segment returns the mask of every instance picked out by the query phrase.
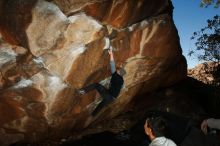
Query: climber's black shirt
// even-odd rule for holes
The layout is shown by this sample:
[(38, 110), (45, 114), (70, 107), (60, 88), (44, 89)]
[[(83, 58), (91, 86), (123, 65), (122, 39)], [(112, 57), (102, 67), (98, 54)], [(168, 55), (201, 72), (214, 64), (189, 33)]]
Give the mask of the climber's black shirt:
[(112, 75), (110, 82), (110, 85), (109, 92), (111, 95), (112, 96), (115, 98), (118, 96), (123, 85), (124, 81), (122, 76), (117, 73), (117, 71), (115, 71)]

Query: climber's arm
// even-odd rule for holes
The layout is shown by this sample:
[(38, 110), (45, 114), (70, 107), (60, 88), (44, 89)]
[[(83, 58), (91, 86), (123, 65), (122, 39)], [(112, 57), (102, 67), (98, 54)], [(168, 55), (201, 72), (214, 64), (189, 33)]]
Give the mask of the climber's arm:
[(110, 56), (110, 62), (111, 72), (112, 74), (116, 72), (116, 70), (114, 58), (112, 48), (111, 46), (109, 50), (108, 51), (108, 52)]

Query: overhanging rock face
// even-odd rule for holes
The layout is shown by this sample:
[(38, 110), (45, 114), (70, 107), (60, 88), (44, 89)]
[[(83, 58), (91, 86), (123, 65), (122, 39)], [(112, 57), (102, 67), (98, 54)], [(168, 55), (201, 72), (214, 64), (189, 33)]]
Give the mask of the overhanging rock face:
[[(0, 72), (0, 145), (8, 145), (20, 141), (28, 141), (35, 142), (50, 137), (59, 137), (72, 131), (83, 131), (89, 125), (93, 126), (93, 120), (100, 121), (110, 119), (129, 110), (130, 105), (135, 101), (134, 97), (138, 94), (151, 92), (159, 88), (171, 85), (186, 77), (186, 63), (181, 50), (177, 31), (172, 19), (172, 6), (169, 0), (137, 0), (133, 1), (127, 0), (70, 0), (66, 1), (60, 0), (49, 1), (39, 0), (3, 0), (0, 4)], [(96, 104), (100, 99), (99, 95), (95, 91), (79, 97), (75, 92), (75, 90), (89, 84), (102, 81), (102, 84), (109, 80), (110, 75), (109, 58), (108, 53), (103, 49), (110, 45), (113, 47), (117, 67), (123, 65), (127, 73), (124, 78), (125, 84), (117, 100), (102, 110), (100, 114), (91, 120), (90, 115)]]

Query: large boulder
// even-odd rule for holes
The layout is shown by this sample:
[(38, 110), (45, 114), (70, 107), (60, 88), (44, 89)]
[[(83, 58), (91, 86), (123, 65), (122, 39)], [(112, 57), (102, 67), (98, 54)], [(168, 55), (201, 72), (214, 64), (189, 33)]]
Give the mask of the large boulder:
[[(172, 18), (172, 3), (168, 0), (158, 0), (154, 1), (146, 0), (128, 1), (130, 0), (103, 0), (97, 1), (89, 0), (77, 1), (73, 0), (67, 1), (53, 0), (55, 1), (33, 0), (28, 1), (24, 0), (3, 0), (0, 4), (0, 32), (0, 118), (0, 145), (7, 145), (21, 141), (37, 142), (50, 138), (60, 138), (70, 133), (80, 136), (86, 133), (86, 126), (95, 127), (99, 123), (108, 121), (117, 116), (130, 110), (139, 99), (136, 95), (144, 94), (147, 95), (160, 88), (170, 86), (181, 80), (186, 78), (186, 62), (180, 46), (178, 34)], [(76, 95), (76, 90), (92, 83), (101, 82), (106, 86), (110, 76), (109, 57), (106, 50), (109, 46), (113, 47), (117, 67), (124, 66), (127, 73), (124, 77), (125, 84), (117, 100), (106, 107), (95, 117), (91, 118), (90, 114), (100, 100), (98, 93), (94, 91), (82, 96)]]

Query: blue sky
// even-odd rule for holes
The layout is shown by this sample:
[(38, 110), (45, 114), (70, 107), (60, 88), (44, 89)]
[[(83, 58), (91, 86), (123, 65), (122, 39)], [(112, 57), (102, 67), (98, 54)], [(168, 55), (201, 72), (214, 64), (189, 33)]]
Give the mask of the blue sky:
[(200, 62), (194, 57), (195, 58), (190, 57), (187, 55), (189, 51), (190, 48), (195, 47), (194, 45), (194, 41), (190, 39), (193, 33), (193, 32), (198, 31), (202, 28), (207, 25), (207, 19), (213, 18), (216, 14), (220, 15), (220, 8), (215, 9), (212, 5), (207, 8), (202, 8), (199, 6), (201, 0), (172, 0), (172, 1), (174, 7), (173, 16), (174, 22), (177, 28), (179, 33), (181, 46), (183, 51), (183, 55), (185, 56), (187, 60), (188, 68), (192, 68)]

